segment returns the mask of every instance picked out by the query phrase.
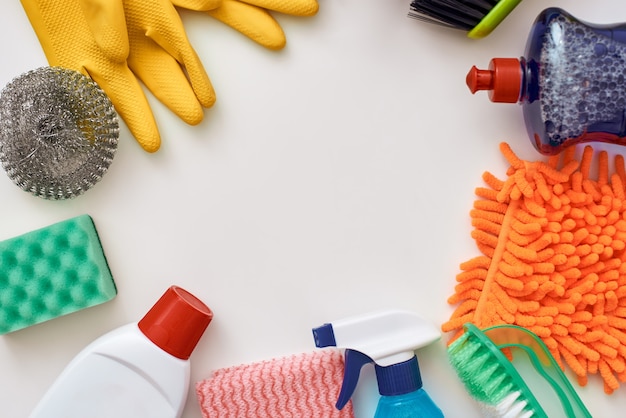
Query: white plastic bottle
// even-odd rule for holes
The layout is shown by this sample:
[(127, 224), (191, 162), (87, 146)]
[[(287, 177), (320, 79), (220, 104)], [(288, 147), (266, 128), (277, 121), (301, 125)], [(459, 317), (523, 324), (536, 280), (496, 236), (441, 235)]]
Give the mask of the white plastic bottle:
[(181, 416), (189, 391), (190, 369), (189, 358), (197, 343), (214, 315), (205, 304), (190, 293), (180, 287), (171, 286), (139, 322), (126, 325), (110, 332), (97, 339), (80, 352), (65, 369), (32, 412), (29, 418), (126, 418), (176, 418)]

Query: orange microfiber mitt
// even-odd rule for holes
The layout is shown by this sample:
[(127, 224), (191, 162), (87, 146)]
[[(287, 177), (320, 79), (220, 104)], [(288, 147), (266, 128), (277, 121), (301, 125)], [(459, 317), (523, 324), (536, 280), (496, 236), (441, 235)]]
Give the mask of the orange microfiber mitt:
[[(608, 152), (594, 152), (590, 145), (585, 148), (579, 162), (575, 156), (576, 148), (572, 147), (546, 161), (529, 162), (519, 159), (505, 142), (500, 148), (510, 165), (504, 182), (487, 172), (482, 176), (488, 187), (476, 188), (477, 199), (471, 212), (473, 229), (472, 236), (482, 254), (462, 264), (454, 294), (447, 301), (457, 306), (449, 321), (442, 325), (443, 332), (456, 331), (453, 340), (460, 335), (464, 323), (471, 322), (481, 328), (504, 323), (525, 327), (541, 337), (561, 366), (566, 363), (578, 377), (579, 384), (585, 386), (588, 374), (600, 374), (604, 382), (605, 393), (611, 394), (626, 378), (626, 217), (626, 175), (623, 156), (614, 157), (614, 167), (610, 171)], [(597, 176), (591, 176), (593, 163), (597, 161)]]

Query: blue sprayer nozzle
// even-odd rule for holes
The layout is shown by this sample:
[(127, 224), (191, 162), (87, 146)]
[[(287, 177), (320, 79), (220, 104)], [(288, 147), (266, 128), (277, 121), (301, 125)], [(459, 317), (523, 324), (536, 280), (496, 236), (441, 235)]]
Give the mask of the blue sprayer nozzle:
[(374, 363), (380, 397), (374, 418), (407, 417), (440, 418), (444, 415), (423, 389), (421, 376), (415, 350), (432, 343), (440, 338), (440, 333), (435, 326), (414, 313), (403, 311), (381, 311), (337, 321), (312, 329), (316, 347), (336, 347), (345, 349), (345, 364), (343, 384), (336, 405), (337, 409), (342, 409), (350, 399), (356, 389), (361, 369), (365, 364)]

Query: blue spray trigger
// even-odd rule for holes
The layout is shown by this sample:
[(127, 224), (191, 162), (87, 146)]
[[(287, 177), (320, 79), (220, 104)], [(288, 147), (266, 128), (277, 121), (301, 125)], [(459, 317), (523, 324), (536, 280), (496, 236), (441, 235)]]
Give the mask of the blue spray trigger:
[(315, 344), (317, 348), (321, 348), (333, 346), (336, 346), (336, 342), (332, 325), (333, 324), (327, 323), (323, 325), (312, 330)]
[(337, 409), (342, 409), (350, 400), (356, 389), (362, 367), (369, 363), (374, 363), (380, 396), (375, 416), (380, 418), (385, 417), (414, 416), (405, 414), (416, 409), (423, 412), (419, 416), (434, 418), (443, 418), (442, 412), (433, 402), (422, 387), (422, 382), (415, 350), (431, 343), (440, 338), (440, 332), (436, 326), (413, 312), (396, 310), (373, 312), (328, 323), (313, 329), (316, 347), (334, 347), (345, 349), (345, 358), (343, 382), (336, 405)]
[(338, 400), (335, 407), (340, 410), (345, 406), (352, 396), (356, 388), (362, 367), (367, 364), (373, 362), (373, 359), (366, 355), (356, 350), (346, 349), (345, 352), (344, 378)]

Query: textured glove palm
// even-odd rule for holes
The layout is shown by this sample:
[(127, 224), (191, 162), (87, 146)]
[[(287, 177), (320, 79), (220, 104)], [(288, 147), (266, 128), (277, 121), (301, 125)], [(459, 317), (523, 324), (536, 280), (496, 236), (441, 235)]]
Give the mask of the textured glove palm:
[[(209, 79), (199, 59), (188, 40), (178, 13), (170, 0), (20, 0), (39, 39), (50, 65), (73, 69), (92, 77), (111, 99), (117, 111), (141, 146), (147, 151), (152, 152), (158, 150), (161, 141), (156, 122), (144, 93), (138, 81), (137, 76), (157, 98), (188, 124), (198, 124), (203, 118), (202, 107), (209, 107), (215, 102), (215, 95)], [(221, 0), (196, 0), (196, 4), (205, 10), (221, 5)]]
[(200, 0), (172, 0), (173, 5), (190, 10), (202, 11), (233, 28), (264, 47), (274, 50), (282, 49), (286, 43), (286, 37), (281, 27), (270, 12), (275, 12), (295, 16), (312, 16), (317, 13), (319, 6), (316, 0), (222, 0), (220, 7), (209, 7)]

